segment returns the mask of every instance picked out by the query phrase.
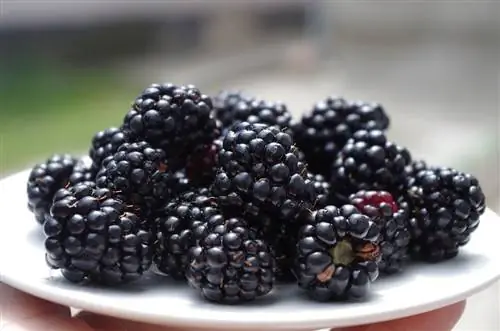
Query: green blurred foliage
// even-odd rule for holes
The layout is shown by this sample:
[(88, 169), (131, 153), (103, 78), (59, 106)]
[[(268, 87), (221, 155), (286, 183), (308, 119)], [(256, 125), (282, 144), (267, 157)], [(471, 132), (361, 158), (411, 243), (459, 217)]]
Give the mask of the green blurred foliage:
[(31, 58), (17, 59), (0, 63), (0, 133), (0, 173), (11, 172), (17, 168), (29, 166), (48, 157), (52, 153), (66, 152), (73, 153), (85, 153), (88, 149), (92, 135), (97, 131), (107, 127), (119, 125), (136, 92), (119, 74), (111, 69), (81, 68), (66, 67), (62, 64), (39, 60), (35, 61)]

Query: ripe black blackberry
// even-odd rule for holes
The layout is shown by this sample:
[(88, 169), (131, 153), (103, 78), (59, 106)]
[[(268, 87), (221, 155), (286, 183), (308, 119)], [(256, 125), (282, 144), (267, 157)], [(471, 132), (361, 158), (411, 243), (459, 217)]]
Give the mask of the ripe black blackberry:
[(307, 224), (303, 226), (299, 234), (297, 245), (297, 258), (294, 270), (300, 288), (304, 289), (313, 299), (320, 301), (356, 299), (363, 299), (369, 292), (369, 288), (372, 282), (377, 279), (379, 272), (377, 264), (380, 259), (380, 250), (378, 244), (380, 228), (367, 216), (362, 214), (353, 205), (345, 205), (340, 208), (329, 206), (311, 213)]
[[(193, 85), (179, 86), (167, 83), (165, 84), (152, 84), (137, 97), (130, 111), (126, 114), (123, 124), (123, 131), (128, 135), (136, 140), (144, 140), (156, 148), (161, 148), (167, 155), (170, 160), (170, 166), (175, 169), (184, 167), (185, 158), (197, 146), (208, 144), (214, 140), (220, 134), (217, 122), (212, 115), (212, 102), (210, 98), (202, 93)], [(175, 165), (173, 159), (176, 159)]]
[(380, 271), (387, 274), (390, 274), (402, 271), (409, 258), (408, 249), (410, 241), (410, 234), (408, 229), (409, 213), (408, 203), (401, 201), (396, 202), (390, 193), (383, 191), (368, 191), (360, 191), (350, 196), (350, 202), (355, 206), (364, 214), (370, 217), (378, 224), (381, 229), (380, 243), (379, 244), (381, 250), (382, 256), (379, 266)]
[(280, 102), (271, 102), (248, 96), (240, 92), (232, 91), (222, 91), (214, 100), (214, 104), (215, 116), (222, 124), (223, 129), (228, 130), (234, 126), (242, 122), (257, 123), (261, 123), (269, 125), (278, 126), (281, 130), (289, 129), (292, 118), (291, 114), (284, 103)]
[(272, 290), (274, 282), (274, 262), (271, 251), (267, 245), (261, 240), (256, 238), (256, 234), (243, 219), (235, 218), (227, 218), (220, 214), (216, 214), (209, 217), (206, 224), (202, 225), (208, 233), (191, 252), (191, 261), (186, 274), (189, 284), (201, 293), (204, 298), (210, 301), (233, 304), (253, 300), (267, 294)]
[(126, 143), (120, 146), (115, 154), (105, 159), (102, 164), (102, 168), (97, 175), (96, 180), (97, 187), (107, 188), (119, 194), (123, 200), (139, 208), (143, 216), (146, 216), (160, 204), (176, 196), (179, 192), (186, 184), (178, 173), (169, 171), (165, 155), (164, 150), (152, 148), (149, 143), (143, 141), (132, 143)]
[(292, 138), (289, 134), (282, 132), (276, 127), (258, 123), (254, 124), (244, 122), (237, 125), (224, 136), (223, 145), (218, 157), (220, 169), (212, 186), (212, 192), (224, 207), (234, 208), (246, 215), (256, 216), (264, 212), (276, 215), (281, 219), (293, 222), (302, 210), (309, 209), (316, 203), (317, 195), (313, 182), (307, 180), (307, 167), (298, 160), (299, 151), (293, 144)]
[(122, 144), (126, 143), (129, 139), (125, 133), (120, 128), (112, 127), (98, 132), (92, 137), (91, 147), (89, 151), (89, 155), (91, 159), (96, 172), (100, 169), (102, 162), (105, 158), (114, 154)]
[(156, 212), (155, 225), (157, 233), (157, 240), (155, 247), (154, 263), (158, 271), (175, 279), (184, 279), (186, 270), (190, 262), (189, 255), (190, 249), (197, 245), (200, 239), (207, 235), (206, 230), (207, 220), (212, 216), (220, 213), (215, 199), (211, 198), (207, 189), (203, 188), (190, 190), (168, 203), (162, 208)]
[(50, 216), (44, 224), (44, 230), (47, 237), (45, 241), (46, 255), (46, 260), (49, 266), (54, 269), (60, 269), (65, 278), (72, 282), (78, 283), (86, 281), (114, 285), (138, 279), (151, 266), (153, 235), (148, 225), (123, 202), (115, 198), (113, 193), (109, 189), (97, 188), (91, 183), (81, 183), (67, 188), (61, 189), (55, 194)]
[(349, 101), (339, 97), (328, 97), (326, 100), (316, 103), (311, 112), (303, 116), (300, 122), (295, 124), (292, 128), (294, 137), (298, 147), (304, 151), (307, 161), (309, 170), (327, 177), (330, 177), (330, 166), (334, 161), (337, 155), (351, 137), (353, 136), (354, 132), (363, 129), (375, 129), (386, 130), (389, 126), (389, 119), (384, 109), (381, 104), (356, 101)]
[(77, 160), (76, 158), (66, 154), (55, 154), (48, 158), (45, 162), (35, 165), (30, 172), (27, 184), (28, 208), (34, 215), (37, 222), (43, 224), (50, 211), (54, 195), (58, 189), (62, 188), (67, 184)]
[(411, 216), (409, 228), (412, 236), (410, 250), (414, 258), (431, 262), (436, 262), (455, 257), (459, 251), (459, 247), (466, 245), (469, 241), (471, 235), (479, 225), (480, 217), (485, 212), (485, 196), (477, 179), (472, 175), (447, 167), (428, 166), (423, 162), (416, 162), (409, 168), (406, 189), (406, 196), (411, 206)]
[(217, 158), (219, 152), (222, 146), (222, 140), (218, 139), (208, 145), (202, 145), (195, 149), (188, 157), (186, 167), (186, 174), (193, 184), (197, 186), (209, 186), (213, 181), (217, 172), (218, 167)]
[(381, 130), (361, 130), (354, 133), (353, 137), (348, 141), (339, 154), (333, 165), (330, 184), (334, 189), (334, 194), (337, 201), (336, 204), (340, 204), (348, 202), (348, 197), (360, 190), (380, 190), (387, 191), (394, 195), (400, 192), (405, 182), (405, 168), (411, 161), (411, 156), (409, 151), (405, 148), (389, 141)]

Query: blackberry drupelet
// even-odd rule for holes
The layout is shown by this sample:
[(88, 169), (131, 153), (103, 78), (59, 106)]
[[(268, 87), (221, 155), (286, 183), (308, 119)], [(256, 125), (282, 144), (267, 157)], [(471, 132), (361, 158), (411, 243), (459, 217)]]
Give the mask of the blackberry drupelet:
[(117, 151), (120, 146), (128, 141), (127, 135), (119, 128), (112, 127), (96, 133), (92, 138), (91, 147), (89, 151), (89, 155), (91, 159), (96, 172), (100, 169), (103, 160), (107, 157), (113, 155)]
[(312, 208), (316, 202), (317, 196), (313, 182), (307, 180), (307, 167), (297, 159), (299, 154), (290, 135), (281, 131), (276, 127), (258, 123), (254, 124), (244, 122), (239, 124), (224, 137), (222, 149), (219, 153), (218, 158), (220, 168), (211, 188), (213, 193), (219, 200), (223, 207), (236, 209), (244, 215), (255, 216), (266, 212), (290, 223), (296, 220), (301, 211)]
[(198, 146), (188, 157), (186, 167), (186, 173), (193, 185), (200, 186), (209, 186), (213, 181), (217, 172), (218, 167), (217, 160), (217, 156), (222, 146), (222, 140), (219, 139), (208, 145)]
[(320, 301), (356, 299), (361, 299), (367, 296), (371, 283), (378, 278), (379, 271), (377, 264), (380, 259), (380, 250), (378, 244), (380, 228), (367, 216), (362, 214), (353, 205), (345, 205), (340, 208), (329, 206), (311, 213), (307, 224), (301, 228), (297, 245), (297, 258), (294, 270), (300, 288), (304, 289), (313, 299)]
[(390, 193), (383, 191), (365, 191), (358, 192), (350, 196), (350, 203), (357, 207), (360, 212), (372, 218), (372, 220), (378, 224), (381, 229), (380, 243), (379, 244), (381, 250), (382, 256), (379, 266), (380, 271), (387, 274), (391, 274), (402, 271), (409, 258), (408, 249), (410, 241), (410, 234), (408, 229), (409, 215), (409, 211), (408, 204), (403, 201), (396, 202)]
[(169, 159), (171, 168), (179, 169), (185, 166), (185, 158), (198, 146), (208, 144), (221, 134), (216, 120), (212, 115), (212, 102), (210, 98), (202, 93), (193, 85), (179, 86), (167, 83), (165, 84), (152, 84), (137, 97), (131, 109), (124, 118), (123, 129), (126, 134), (137, 140), (144, 140), (156, 148), (160, 148), (166, 153)]
[(389, 126), (389, 119), (381, 105), (377, 103), (373, 103), (356, 101), (349, 101), (339, 97), (328, 97), (326, 100), (316, 103), (311, 112), (303, 116), (300, 122), (296, 123), (292, 128), (294, 137), (298, 147), (305, 152), (309, 170), (327, 177), (330, 177), (330, 166), (334, 161), (337, 155), (343, 147), (356, 131), (363, 129), (375, 129), (386, 130)]
[(76, 158), (66, 154), (55, 154), (48, 158), (45, 162), (35, 165), (30, 172), (27, 184), (28, 208), (34, 215), (37, 222), (43, 224), (50, 211), (54, 195), (58, 189), (62, 188), (67, 184), (77, 160)]
[(290, 126), (292, 118), (291, 114), (284, 103), (267, 101), (245, 95), (241, 92), (229, 91), (222, 91), (214, 100), (215, 117), (222, 123), (222, 128), (226, 131), (230, 129), (234, 126), (242, 122), (259, 123), (276, 126), (283, 130), (287, 130)]
[(361, 130), (356, 132), (343, 148), (337, 158), (332, 167), (331, 186), (335, 188), (334, 193), (336, 200), (335, 204), (339, 205), (348, 202), (348, 197), (360, 190), (381, 190), (389, 192), (396, 195), (400, 192), (405, 182), (405, 168), (412, 160), (410, 153), (407, 149), (388, 140), (383, 132), (379, 130)]
[(437, 262), (455, 257), (459, 252), (459, 247), (466, 245), (469, 241), (471, 234), (478, 228), (480, 216), (485, 212), (485, 196), (477, 179), (472, 175), (447, 167), (428, 166), (423, 162), (416, 162), (409, 167), (406, 191), (406, 197), (411, 206), (411, 216), (409, 226), (411, 237), (410, 252), (414, 258), (431, 262)]
[(272, 290), (274, 282), (274, 262), (271, 251), (264, 242), (256, 237), (256, 233), (250, 229), (247, 223), (239, 218), (227, 218), (220, 214), (215, 214), (208, 218), (205, 230), (208, 234), (191, 251), (191, 261), (186, 274), (189, 283), (194, 289), (198, 290), (205, 299), (216, 302), (233, 304), (253, 300), (267, 294)]
[(55, 194), (50, 216), (44, 224), (44, 230), (47, 237), (45, 241), (46, 255), (46, 260), (49, 266), (54, 269), (60, 269), (63, 276), (71, 282), (79, 283), (87, 281), (110, 285), (114, 285), (138, 279), (150, 267), (152, 260), (152, 246), (154, 237), (148, 225), (123, 202), (115, 198), (111, 190), (104, 188), (97, 188), (91, 183), (81, 183), (67, 188), (61, 189)]
[(208, 218), (220, 212), (215, 199), (211, 198), (207, 189), (202, 188), (188, 191), (172, 201), (156, 212), (155, 225), (157, 233), (157, 240), (155, 247), (154, 263), (158, 271), (175, 279), (184, 279), (186, 270), (189, 264), (189, 252), (206, 234), (206, 227)]
[(142, 215), (146, 216), (160, 204), (176, 196), (181, 188), (186, 186), (184, 179), (175, 172), (169, 171), (167, 162), (163, 150), (152, 148), (149, 143), (143, 141), (132, 143), (126, 143), (120, 146), (115, 154), (105, 159), (102, 164), (102, 168), (97, 175), (96, 180), (97, 186), (103, 188), (107, 188), (120, 195), (123, 200), (139, 208)]

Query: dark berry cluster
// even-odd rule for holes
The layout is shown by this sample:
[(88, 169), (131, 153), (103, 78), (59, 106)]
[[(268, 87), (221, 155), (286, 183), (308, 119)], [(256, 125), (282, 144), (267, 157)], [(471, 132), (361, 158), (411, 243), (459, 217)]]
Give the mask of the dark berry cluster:
[(459, 247), (469, 243), (471, 233), (479, 226), (480, 216), (485, 212), (485, 196), (476, 178), (469, 174), (447, 167), (430, 167), (421, 162), (415, 162), (415, 168), (410, 167), (405, 193), (413, 211), (409, 226), (412, 235), (411, 252), (417, 258), (430, 261), (438, 261), (451, 258), (457, 255)]
[(330, 166), (335, 159), (340, 151), (355, 132), (362, 129), (373, 130), (386, 130), (389, 126), (389, 119), (382, 105), (375, 103), (347, 100), (343, 98), (331, 96), (315, 104), (311, 112), (304, 115), (301, 120), (293, 126), (293, 131), (296, 143), (305, 153), (306, 158), (310, 171), (321, 174), (325, 176), (329, 176), (331, 171)]
[(353, 205), (345, 205), (340, 208), (332, 206), (327, 206), (312, 213), (306, 223), (299, 232), (297, 247), (297, 260), (295, 272), (299, 286), (315, 299), (322, 301), (352, 299), (360, 299), (366, 296), (371, 283), (377, 279), (379, 272), (377, 263), (380, 258), (380, 248), (378, 244), (380, 230), (377, 224), (369, 217), (360, 213)]
[(353, 101), (338, 97), (327, 97), (295, 123), (286, 104), (248, 96), (241, 92), (222, 92), (212, 100), (193, 85), (151, 84), (136, 97), (120, 125), (95, 133), (91, 138), (88, 157), (82, 159), (68, 155), (55, 155), (32, 168), (27, 181), (27, 205), (44, 229), (46, 260), (49, 267), (60, 270), (63, 277), (72, 282), (116, 285), (136, 280), (150, 272), (180, 280), (209, 301), (234, 304), (256, 299), (275, 291), (275, 281), (293, 281), (312, 298), (319, 301), (364, 299), (380, 273), (387, 275), (403, 271), (412, 260), (437, 262), (454, 257), (471, 239), (486, 206), (484, 194), (475, 176), (447, 167), (431, 166), (422, 161), (414, 161), (409, 150), (386, 137), (390, 122), (382, 104)]
[(73, 282), (90, 281), (114, 285), (138, 279), (151, 264), (153, 251), (152, 247), (154, 235), (147, 223), (143, 220), (123, 202), (114, 198), (112, 191), (105, 189), (97, 189), (94, 184), (81, 183), (66, 189), (61, 189), (56, 193), (49, 217), (44, 224), (46, 256), (46, 261), (51, 268), (60, 269), (65, 278)]
[[(209, 143), (218, 136), (218, 126), (212, 112), (213, 108), (211, 98), (201, 93), (199, 89), (193, 85), (179, 86), (169, 83), (164, 84), (153, 84), (144, 90), (135, 100), (130, 111), (125, 116), (122, 127), (125, 133), (135, 140), (142, 140), (146, 141), (156, 148), (161, 148), (169, 158), (183, 158), (190, 154), (194, 148), (200, 145)], [(181, 165), (183, 160), (180, 160)]]
[(360, 190), (384, 190), (392, 193), (400, 191), (405, 181), (405, 169), (410, 163), (412, 159), (411, 155), (407, 149), (388, 140), (385, 134), (379, 130), (359, 130), (353, 135), (339, 153), (332, 167), (331, 184), (335, 189), (334, 195), (341, 201), (345, 201), (350, 195), (355, 193)]

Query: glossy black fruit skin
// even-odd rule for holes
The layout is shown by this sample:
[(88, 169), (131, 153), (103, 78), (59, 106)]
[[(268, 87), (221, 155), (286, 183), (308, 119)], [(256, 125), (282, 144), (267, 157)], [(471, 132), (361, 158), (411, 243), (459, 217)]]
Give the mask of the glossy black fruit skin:
[(226, 218), (222, 215), (213, 215), (208, 219), (207, 234), (191, 252), (191, 262), (187, 270), (187, 278), (190, 286), (197, 290), (206, 300), (226, 304), (237, 304), (253, 300), (270, 293), (274, 284), (274, 261), (271, 251), (264, 241), (257, 238), (255, 234), (244, 220), (237, 218)]
[(162, 149), (169, 159), (172, 170), (184, 167), (186, 157), (192, 152), (195, 147), (208, 144), (221, 134), (217, 122), (212, 115), (212, 101), (210, 97), (201, 93), (198, 88), (193, 85), (179, 86), (169, 83), (163, 84), (152, 84), (138, 96), (124, 119), (122, 128), (125, 133), (134, 140), (145, 140), (154, 147)]
[[(379, 227), (368, 216), (361, 214), (353, 205), (345, 205), (340, 208), (329, 206), (311, 213), (307, 224), (303, 226), (299, 233), (297, 245), (297, 257), (294, 270), (300, 288), (306, 291), (311, 298), (320, 301), (362, 299), (368, 295), (371, 283), (377, 279), (379, 274), (378, 263), (380, 259), (378, 243), (380, 232)], [(339, 248), (347, 243), (350, 245), (352, 254), (356, 254), (351, 259), (344, 261), (336, 261), (330, 250)]]
[(112, 191), (104, 188), (96, 188), (93, 183), (80, 183), (68, 188), (61, 189), (55, 194), (50, 216), (44, 224), (46, 257), (47, 264), (54, 269), (60, 269), (63, 276), (68, 280), (75, 283), (90, 282), (111, 285), (117, 285), (139, 279), (152, 263), (153, 244), (154, 236), (149, 226), (123, 202), (115, 198)]
[(78, 160), (72, 156), (67, 154), (55, 154), (48, 158), (45, 162), (35, 165), (30, 172), (27, 184), (28, 208), (34, 214), (36, 221), (40, 224), (45, 223), (45, 218), (49, 215), (53, 197), (57, 190), (67, 185), (74, 168)]
[(118, 148), (117, 152), (103, 161), (101, 169), (97, 175), (96, 180), (97, 186), (101, 188), (108, 188), (117, 194), (125, 201), (137, 207), (143, 216), (149, 215), (150, 211), (154, 210), (160, 204), (176, 196), (182, 188), (186, 188), (186, 184), (180, 173), (169, 171), (169, 164), (167, 163), (165, 153), (160, 149), (154, 148), (147, 142), (142, 141), (133, 143), (125, 143)]
[(357, 207), (360, 212), (370, 217), (378, 224), (381, 229), (381, 233), (379, 245), (382, 253), (379, 269), (382, 273), (388, 274), (392, 274), (400, 272), (405, 268), (409, 259), (408, 251), (410, 242), (409, 219), (409, 207), (406, 201), (402, 200), (396, 201), (390, 193), (383, 191), (368, 191), (360, 191), (350, 196), (350, 202)]
[(385, 130), (389, 128), (390, 121), (382, 105), (372, 102), (350, 101), (340, 97), (332, 96), (320, 102), (316, 103), (311, 111), (303, 116), (300, 121), (292, 126), (293, 134), (298, 147), (305, 152), (309, 170), (322, 175), (326, 177), (330, 177), (330, 166), (335, 160), (337, 155), (356, 131), (363, 129), (375, 130), (373, 129)]
[(369, 190), (386, 191), (397, 196), (401, 191), (406, 180), (405, 168), (411, 163), (412, 159), (410, 152), (404, 147), (398, 145), (388, 140), (384, 132), (377, 130), (361, 130), (356, 132), (343, 148), (333, 165), (330, 183), (334, 190), (334, 195), (338, 202), (336, 204), (348, 203), (348, 197), (353, 194), (361, 190)]
[(191, 189), (180, 196), (169, 202), (162, 208), (156, 211), (155, 225), (157, 237), (155, 248), (154, 264), (158, 271), (175, 279), (185, 279), (186, 270), (190, 262), (189, 252), (194, 247), (207, 235), (207, 227), (208, 219), (212, 216), (221, 213), (215, 199), (210, 194), (208, 190), (204, 188), (199, 189)]
[(292, 116), (285, 104), (281, 102), (266, 101), (255, 97), (249, 96), (237, 91), (223, 91), (214, 98), (214, 109), (216, 118), (222, 123), (223, 132), (226, 133), (236, 125), (242, 122), (256, 123), (260, 123), (279, 127), (283, 131), (289, 129), (292, 121)]
[(111, 127), (101, 131), (97, 132), (93, 137), (91, 143), (91, 147), (89, 151), (89, 155), (91, 159), (96, 172), (100, 170), (103, 160), (112, 155), (115, 154), (119, 147), (123, 144), (130, 141), (126, 134), (122, 129), (115, 127)]
[(293, 140), (290, 135), (273, 126), (243, 122), (239, 124), (224, 137), (223, 144), (218, 156), (218, 160), (220, 168), (211, 187), (211, 191), (218, 199), (223, 207), (237, 210), (244, 215), (256, 216), (264, 212), (275, 215), (288, 222), (296, 222), (301, 211), (312, 208), (316, 202), (317, 194), (313, 182), (307, 180), (307, 168), (299, 159), (299, 151), (293, 146)]
[(477, 178), (470, 174), (448, 167), (427, 166), (424, 162), (419, 161), (412, 164), (407, 170), (408, 174), (405, 193), (411, 207), (411, 215), (409, 227), (412, 238), (410, 248), (413, 258), (430, 262), (438, 262), (458, 256), (459, 248), (468, 243), (472, 234), (479, 226), (480, 216), (484, 213), (486, 205), (485, 196)]

